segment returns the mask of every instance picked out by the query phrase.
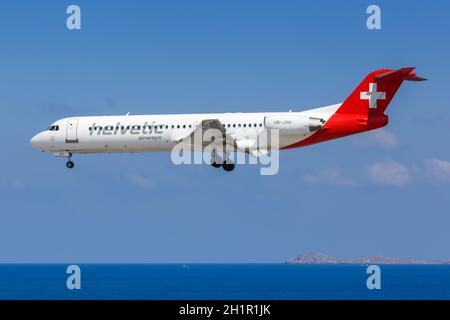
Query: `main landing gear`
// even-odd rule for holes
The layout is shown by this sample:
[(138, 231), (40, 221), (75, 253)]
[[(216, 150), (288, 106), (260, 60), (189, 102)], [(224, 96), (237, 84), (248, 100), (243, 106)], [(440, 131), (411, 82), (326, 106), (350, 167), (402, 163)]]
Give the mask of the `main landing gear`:
[(68, 169), (72, 169), (75, 165), (74, 162), (71, 161), (71, 153), (68, 157), (68, 161), (66, 162), (66, 166)]
[(212, 157), (211, 161), (211, 165), (215, 168), (220, 168), (222, 166), (223, 162), (222, 158), (216, 155), (217, 156)]
[(215, 150), (214, 150), (212, 155), (211, 164), (214, 168), (218, 168), (222, 167), (225, 171), (230, 172), (234, 170), (235, 166), (235, 164), (230, 160), (228, 156), (226, 157), (228, 158), (224, 161), (221, 157), (216, 154)]
[(235, 166), (235, 164), (228, 159), (227, 160), (223, 162), (222, 166), (225, 171), (230, 172), (234, 170)]

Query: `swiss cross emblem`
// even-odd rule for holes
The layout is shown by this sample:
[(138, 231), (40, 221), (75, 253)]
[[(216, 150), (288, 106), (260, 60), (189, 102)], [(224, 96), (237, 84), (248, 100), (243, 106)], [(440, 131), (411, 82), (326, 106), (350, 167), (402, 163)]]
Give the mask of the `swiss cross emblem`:
[(372, 109), (376, 109), (378, 100), (385, 100), (386, 98), (386, 93), (384, 92), (378, 92), (377, 89), (377, 83), (369, 83), (369, 91), (367, 92), (361, 92), (360, 95), (360, 99), (363, 100), (368, 100), (369, 102), (369, 108)]

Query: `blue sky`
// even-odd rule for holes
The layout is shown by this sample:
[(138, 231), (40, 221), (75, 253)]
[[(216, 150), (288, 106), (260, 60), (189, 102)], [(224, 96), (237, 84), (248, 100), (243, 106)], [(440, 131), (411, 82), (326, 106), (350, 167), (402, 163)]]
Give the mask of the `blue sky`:
[[(0, 102), (4, 134), (1, 140), (0, 177), (1, 212), (0, 233), (0, 262), (281, 262), (302, 252), (319, 251), (341, 257), (355, 257), (377, 254), (428, 259), (449, 259), (450, 231), (450, 156), (449, 143), (450, 111), (447, 97), (450, 69), (448, 1), (376, 1), (382, 10), (382, 30), (372, 32), (366, 28), (366, 8), (370, 3), (363, 1), (282, 1), (108, 1), (55, 1), (2, 1), (0, 13), (0, 88)], [(169, 153), (129, 155), (87, 155), (74, 157), (76, 168), (70, 171), (65, 168), (63, 159), (40, 153), (30, 147), (28, 139), (57, 119), (72, 115), (269, 111), (301, 110), (340, 102), (352, 91), (367, 73), (378, 68), (416, 66), (418, 74), (431, 79), (424, 83), (405, 83), (389, 107), (390, 123), (386, 130), (282, 152), (279, 175), (261, 177), (257, 166), (240, 166), (231, 174), (205, 166), (173, 166)], [(82, 30), (70, 31), (65, 28), (66, 8), (72, 2), (82, 9)]]

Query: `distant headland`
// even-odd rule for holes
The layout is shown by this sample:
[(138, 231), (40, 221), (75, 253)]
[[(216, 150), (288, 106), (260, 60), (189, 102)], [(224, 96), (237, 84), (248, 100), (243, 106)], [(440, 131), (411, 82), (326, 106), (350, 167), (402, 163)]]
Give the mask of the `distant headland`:
[(390, 257), (382, 256), (372, 256), (360, 258), (348, 259), (341, 259), (331, 256), (325, 254), (320, 252), (311, 252), (288, 260), (286, 263), (291, 264), (354, 264), (358, 265), (377, 264), (402, 265), (427, 265), (450, 264), (450, 260), (441, 261), (435, 260), (429, 260), (407, 259)]

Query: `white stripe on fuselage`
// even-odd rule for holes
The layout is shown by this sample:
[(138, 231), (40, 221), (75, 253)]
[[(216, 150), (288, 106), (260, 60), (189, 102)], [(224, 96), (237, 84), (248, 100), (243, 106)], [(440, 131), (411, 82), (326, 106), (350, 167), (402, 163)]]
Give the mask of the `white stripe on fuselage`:
[[(264, 120), (266, 116), (297, 115), (324, 119), (326, 121), (334, 114), (341, 104), (340, 104), (299, 112), (240, 113), (189, 114), (106, 116), (88, 116), (67, 118), (56, 121), (53, 125), (59, 125), (60, 131), (49, 131), (51, 143), (49, 151), (53, 152), (90, 153), (123, 152), (170, 151), (180, 139), (190, 134), (201, 121), (207, 119), (217, 119), (225, 126), (227, 133), (236, 140), (256, 140), (260, 134), (265, 133)], [(291, 134), (285, 135), (280, 131), (280, 149), (307, 138), (315, 133), (296, 135)], [(66, 140), (68, 127), (70, 120), (78, 120), (76, 131), (76, 142), (67, 143)], [(149, 129), (143, 130), (144, 125), (152, 127), (151, 134)], [(102, 132), (94, 130), (93, 126), (102, 128)], [(155, 124), (158, 129), (154, 131)], [(245, 129), (242, 124), (246, 124)], [(253, 125), (248, 128), (248, 124)], [(107, 126), (108, 130), (104, 131)]]

